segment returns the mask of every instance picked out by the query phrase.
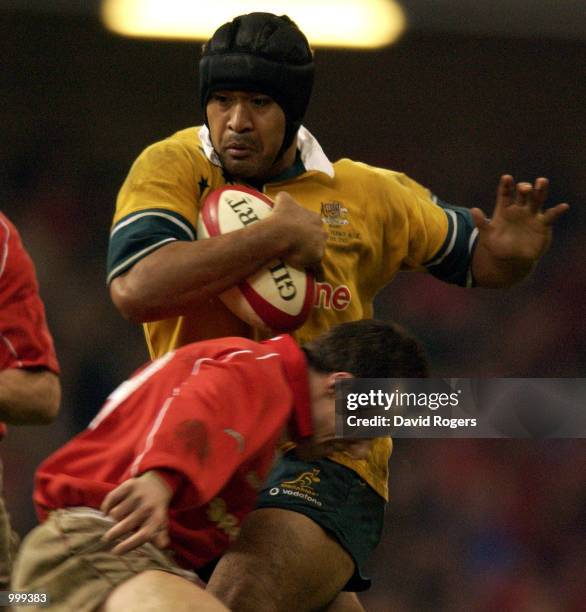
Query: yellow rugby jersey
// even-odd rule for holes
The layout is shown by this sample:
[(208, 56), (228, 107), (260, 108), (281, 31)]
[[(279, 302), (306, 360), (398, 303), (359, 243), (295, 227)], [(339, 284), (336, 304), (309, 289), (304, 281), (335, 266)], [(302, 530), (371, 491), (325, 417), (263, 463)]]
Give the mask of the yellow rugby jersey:
[[(273, 199), (279, 191), (286, 191), (301, 205), (320, 214), (329, 232), (323, 262), (324, 280), (317, 284), (313, 311), (305, 324), (292, 335), (302, 344), (337, 323), (372, 317), (374, 296), (400, 270), (426, 268), (439, 278), (461, 284), (470, 284), (469, 263), (474, 241), (473, 225), (468, 210), (448, 206), (436, 200), (429, 191), (403, 174), (344, 159), (331, 165), (311, 135), (302, 127), (301, 158), (304, 164), (296, 176), (265, 184), (263, 191)], [(227, 179), (205, 140), (206, 130), (193, 126), (147, 148), (136, 160), (119, 194), (111, 232), (108, 260), (108, 282), (127, 271), (138, 260), (173, 240), (195, 240), (199, 205), (211, 191), (227, 184)], [(176, 318), (143, 324), (148, 346), (153, 358), (186, 343), (213, 337), (235, 335), (255, 337), (254, 331), (231, 313), (217, 297), (190, 313)], [(331, 458), (359, 473), (381, 496), (388, 498), (388, 462), (391, 452), (391, 439), (375, 440), (371, 454), (367, 460), (356, 460), (343, 453), (335, 453)], [(304, 160), (304, 147), (311, 151)]]

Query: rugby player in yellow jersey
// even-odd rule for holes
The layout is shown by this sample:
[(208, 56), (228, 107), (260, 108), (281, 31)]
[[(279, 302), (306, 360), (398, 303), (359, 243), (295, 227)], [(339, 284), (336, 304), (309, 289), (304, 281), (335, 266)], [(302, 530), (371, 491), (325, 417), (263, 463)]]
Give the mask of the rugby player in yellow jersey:
[[(440, 279), (462, 285), (508, 286), (526, 277), (550, 243), (552, 223), (569, 207), (563, 203), (544, 211), (548, 180), (517, 184), (507, 174), (499, 181), (495, 210), (490, 222), (480, 210), (448, 206), (403, 174), (344, 159), (331, 164), (314, 137), (301, 124), (310, 96), (313, 79), (313, 56), (304, 35), (287, 17), (255, 12), (221, 26), (204, 47), (200, 65), (200, 97), (206, 125), (187, 128), (147, 148), (134, 163), (119, 195), (110, 238), (108, 279), (114, 303), (126, 318), (143, 323), (149, 348), (153, 357), (186, 343), (215, 336), (256, 334), (223, 306), (216, 296), (277, 256), (296, 266), (322, 265), (323, 273), (310, 319), (294, 334), (303, 343), (335, 323), (371, 317), (374, 295), (401, 269), (425, 269)], [(284, 457), (259, 495), (259, 507), (243, 521), (239, 539), (216, 567), (208, 587), (233, 610), (359, 610), (363, 609), (352, 592), (366, 588), (360, 568), (380, 537), (391, 447), (387, 439), (376, 441), (368, 459), (358, 461), (339, 452), (317, 463), (300, 462), (292, 452)], [(273, 215), (240, 231), (198, 242), (195, 229), (200, 204), (211, 191), (231, 182), (252, 185), (276, 201)]]

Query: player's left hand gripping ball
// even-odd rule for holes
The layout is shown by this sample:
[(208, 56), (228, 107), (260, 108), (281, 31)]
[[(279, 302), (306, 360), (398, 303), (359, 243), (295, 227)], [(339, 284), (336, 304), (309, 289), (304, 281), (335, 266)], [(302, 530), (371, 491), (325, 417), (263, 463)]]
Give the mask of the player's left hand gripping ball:
[[(308, 317), (313, 304), (314, 292), (314, 276), (310, 270), (300, 270), (289, 265), (280, 259), (275, 259), (236, 286), (225, 291), (219, 297), (234, 314), (255, 328), (268, 332), (284, 332), (293, 330), (301, 326)], [(198, 220), (198, 240), (220, 235), (241, 229), (261, 220), (271, 213), (274, 205), (268, 197), (261, 193), (247, 187), (234, 185), (220, 188), (210, 193), (203, 203)]]

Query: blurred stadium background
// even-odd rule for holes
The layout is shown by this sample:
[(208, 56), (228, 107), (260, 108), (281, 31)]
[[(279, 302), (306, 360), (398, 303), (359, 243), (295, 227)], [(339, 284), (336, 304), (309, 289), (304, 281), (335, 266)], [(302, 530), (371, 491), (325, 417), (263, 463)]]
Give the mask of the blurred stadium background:
[[(317, 83), (305, 124), (317, 135), (330, 158), (345, 156), (408, 173), (448, 202), (491, 210), (499, 174), (509, 172), (521, 181), (547, 175), (551, 180), (550, 204), (567, 200), (573, 207), (557, 228), (549, 255), (525, 284), (505, 292), (452, 288), (418, 274), (402, 275), (379, 297), (377, 315), (403, 322), (426, 343), (436, 375), (452, 377), (584, 377), (585, 369), (586, 224), (582, 204), (586, 188), (586, 15), (582, 1), (472, 0), (405, 1), (409, 27), (397, 44), (377, 51), (317, 50)], [(124, 39), (107, 32), (100, 23), (95, 0), (1, 0), (0, 9), (1, 97), (0, 206), (17, 223), (35, 263), (63, 371), (64, 400), (59, 423), (47, 428), (12, 428), (2, 447), (8, 501), (16, 528), (23, 534), (36, 522), (29, 499), (34, 465), (89, 421), (109, 392), (147, 357), (140, 329), (123, 321), (111, 305), (105, 284), (105, 259), (109, 227), (117, 191), (135, 157), (145, 146), (181, 128), (202, 121), (196, 98), (199, 44)], [(362, 598), (371, 611), (586, 611), (586, 441), (442, 440), (399, 440), (391, 464), (391, 499), (384, 538), (370, 566), (375, 587)]]

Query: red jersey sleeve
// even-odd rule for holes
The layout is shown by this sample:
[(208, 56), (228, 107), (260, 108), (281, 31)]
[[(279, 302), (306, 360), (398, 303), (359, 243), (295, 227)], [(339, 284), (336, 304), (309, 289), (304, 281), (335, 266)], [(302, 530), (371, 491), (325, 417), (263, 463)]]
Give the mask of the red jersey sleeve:
[(59, 368), (54, 348), (53, 340), (48, 329), (44, 307), (39, 295), (39, 288), (33, 263), (24, 248), (16, 227), (0, 212), (0, 369), (43, 367), (59, 374)]
[(293, 408), (293, 394), (284, 376), (280, 360), (276, 354), (259, 356), (250, 351), (238, 351), (232, 358), (212, 359), (203, 358), (195, 364), (193, 373), (163, 405), (151, 430), (141, 444), (143, 448), (136, 448), (136, 459), (129, 474), (135, 476), (153, 469), (160, 470), (175, 491), (173, 509), (201, 506), (216, 496), (232, 477), (240, 466), (265, 455), (272, 455)]

